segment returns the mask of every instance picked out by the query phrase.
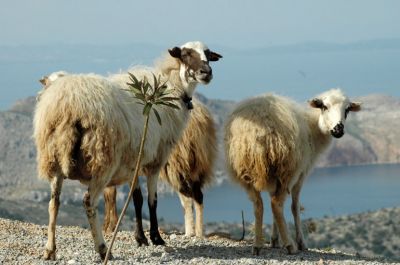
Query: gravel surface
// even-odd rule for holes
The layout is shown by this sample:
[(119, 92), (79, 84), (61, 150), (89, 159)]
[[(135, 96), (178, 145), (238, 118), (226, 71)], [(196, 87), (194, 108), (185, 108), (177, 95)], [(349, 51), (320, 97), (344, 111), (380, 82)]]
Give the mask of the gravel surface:
[[(252, 256), (251, 251), (252, 241), (235, 241), (216, 236), (206, 239), (188, 238), (177, 233), (162, 234), (166, 242), (166, 246), (159, 246), (137, 247), (131, 231), (121, 231), (118, 235), (113, 248), (114, 259), (108, 264), (316, 264), (320, 265), (329, 264), (397, 264), (381, 258), (374, 259), (361, 257), (357, 255), (348, 254), (332, 250), (320, 250), (314, 249), (295, 255), (287, 255), (283, 249), (272, 249), (267, 246), (263, 249), (260, 256)], [(16, 221), (9, 220), (0, 218), (0, 264), (98, 264), (102, 262), (93, 248), (93, 242), (89, 231), (80, 227), (57, 226), (57, 258), (56, 262), (43, 261), (41, 257), (47, 237), (47, 227)], [(109, 241), (110, 235), (105, 237)]]

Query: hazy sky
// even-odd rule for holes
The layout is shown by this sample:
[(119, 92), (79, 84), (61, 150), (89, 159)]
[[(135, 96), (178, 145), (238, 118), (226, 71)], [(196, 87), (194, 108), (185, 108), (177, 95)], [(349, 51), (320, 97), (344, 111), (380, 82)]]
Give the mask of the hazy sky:
[(284, 0), (275, 1), (257, 0), (212, 0), (192, 1), (188, 0), (168, 1), (144, 1), (122, 0), (109, 1), (101, 0), (2, 0), (0, 11), (0, 44), (34, 44), (69, 43), (114, 44), (138, 42), (151, 43), (159, 43), (163, 46), (195, 39), (200, 39), (207, 43), (239, 48), (243, 48), (304, 42), (308, 41), (345, 42), (381, 38), (400, 38), (400, 0), (337, 0), (333, 1), (317, 0), (294, 1)]
[[(400, 96), (400, 80), (397, 73), (400, 68), (400, 0), (298, 0), (279, 0), (275, 1), (259, 0), (208, 0), (196, 1), (184, 0), (152, 1), (116, 0), (112, 1), (96, 0), (0, 0), (0, 110), (5, 109), (19, 99), (36, 94), (41, 85), (36, 81), (42, 76), (54, 71), (63, 70), (75, 73), (80, 72), (112, 73), (141, 62), (149, 63), (168, 48), (192, 40), (200, 40), (208, 44), (210, 48), (224, 55), (223, 61), (213, 64), (215, 77), (209, 87), (197, 90), (208, 97), (237, 100), (269, 91), (274, 91), (303, 101), (319, 92), (332, 87), (342, 87), (352, 96), (380, 93)], [(321, 42), (341, 44), (380, 39), (395, 44), (396, 48), (389, 48), (362, 50), (363, 42), (355, 48), (336, 52), (290, 52), (295, 43), (312, 49), (312, 42)], [(251, 49), (289, 44), (289, 53), (280, 53), (275, 50), (269, 51)], [(102, 46), (102, 49), (70, 49), (67, 47), (92, 47), (91, 44)], [(27, 47), (23, 45), (47, 45), (35, 47)], [(63, 45), (59, 44), (90, 44), (86, 45)], [(5, 47), (9, 45), (18, 47)]]

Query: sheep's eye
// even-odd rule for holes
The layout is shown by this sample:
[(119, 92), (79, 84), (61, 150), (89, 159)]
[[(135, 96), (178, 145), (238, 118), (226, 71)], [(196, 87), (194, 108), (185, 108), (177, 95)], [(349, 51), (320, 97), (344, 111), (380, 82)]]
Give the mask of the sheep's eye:
[(327, 107), (326, 107), (321, 99), (316, 99), (318, 98), (314, 99), (311, 102), (313, 107), (321, 109), (321, 111), (327, 110)]
[(190, 56), (191, 54), (191, 52), (187, 50), (185, 50), (182, 54), (182, 56)]

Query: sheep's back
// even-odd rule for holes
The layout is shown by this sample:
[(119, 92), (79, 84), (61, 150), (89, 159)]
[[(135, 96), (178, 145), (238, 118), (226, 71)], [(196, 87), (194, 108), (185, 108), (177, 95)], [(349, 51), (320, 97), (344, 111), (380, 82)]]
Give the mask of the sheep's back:
[[(101, 77), (93, 75), (70, 75), (58, 79), (46, 89), (36, 107), (34, 121), (34, 136), (38, 151), (39, 176), (50, 179), (53, 174), (61, 172), (68, 177), (74, 178), (74, 169), (79, 163), (79, 157), (74, 150), (76, 144), (81, 145), (78, 149), (86, 167), (80, 173), (85, 172), (89, 176), (95, 176), (103, 174), (112, 163), (118, 162), (118, 158), (121, 154), (123, 148), (131, 138), (130, 131), (130, 125), (127, 120), (129, 115), (125, 109), (119, 87)], [(75, 176), (77, 179), (83, 176)]]
[(184, 130), (182, 135), (169, 157), (166, 165), (161, 172), (161, 178), (169, 183), (175, 190), (179, 191), (183, 183), (190, 183), (199, 182), (201, 186), (206, 185), (212, 182), (212, 172), (216, 155), (216, 131), (214, 122), (211, 114), (203, 104), (194, 99), (193, 102), (194, 107), (190, 114), (187, 126)]
[(274, 190), (277, 182), (287, 186), (286, 180), (295, 174), (301, 159), (301, 148), (298, 146), (307, 128), (300, 109), (295, 103), (285, 98), (274, 95), (265, 95), (259, 97), (253, 98), (243, 102), (232, 112), (227, 121), (225, 127), (225, 149), (228, 168), (234, 180), (242, 184), (254, 186), (258, 190)]

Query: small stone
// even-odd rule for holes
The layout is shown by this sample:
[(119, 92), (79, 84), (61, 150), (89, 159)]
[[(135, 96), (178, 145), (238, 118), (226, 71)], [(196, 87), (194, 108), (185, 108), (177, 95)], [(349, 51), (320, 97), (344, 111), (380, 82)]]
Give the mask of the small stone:
[(167, 253), (162, 253), (161, 258), (160, 256), (160, 260), (161, 262), (165, 262), (169, 260), (169, 254)]
[(175, 234), (171, 234), (170, 237), (171, 240), (175, 240), (177, 237), (177, 235)]
[(160, 256), (164, 253), (157, 252), (153, 252), (149, 255), (152, 257), (162, 257)]
[(168, 253), (175, 251), (174, 250), (174, 248), (169, 246), (165, 246), (164, 249), (165, 252)]
[(70, 260), (66, 263), (69, 264), (75, 264), (76, 263), (75, 260), (71, 259), (73, 260)]

